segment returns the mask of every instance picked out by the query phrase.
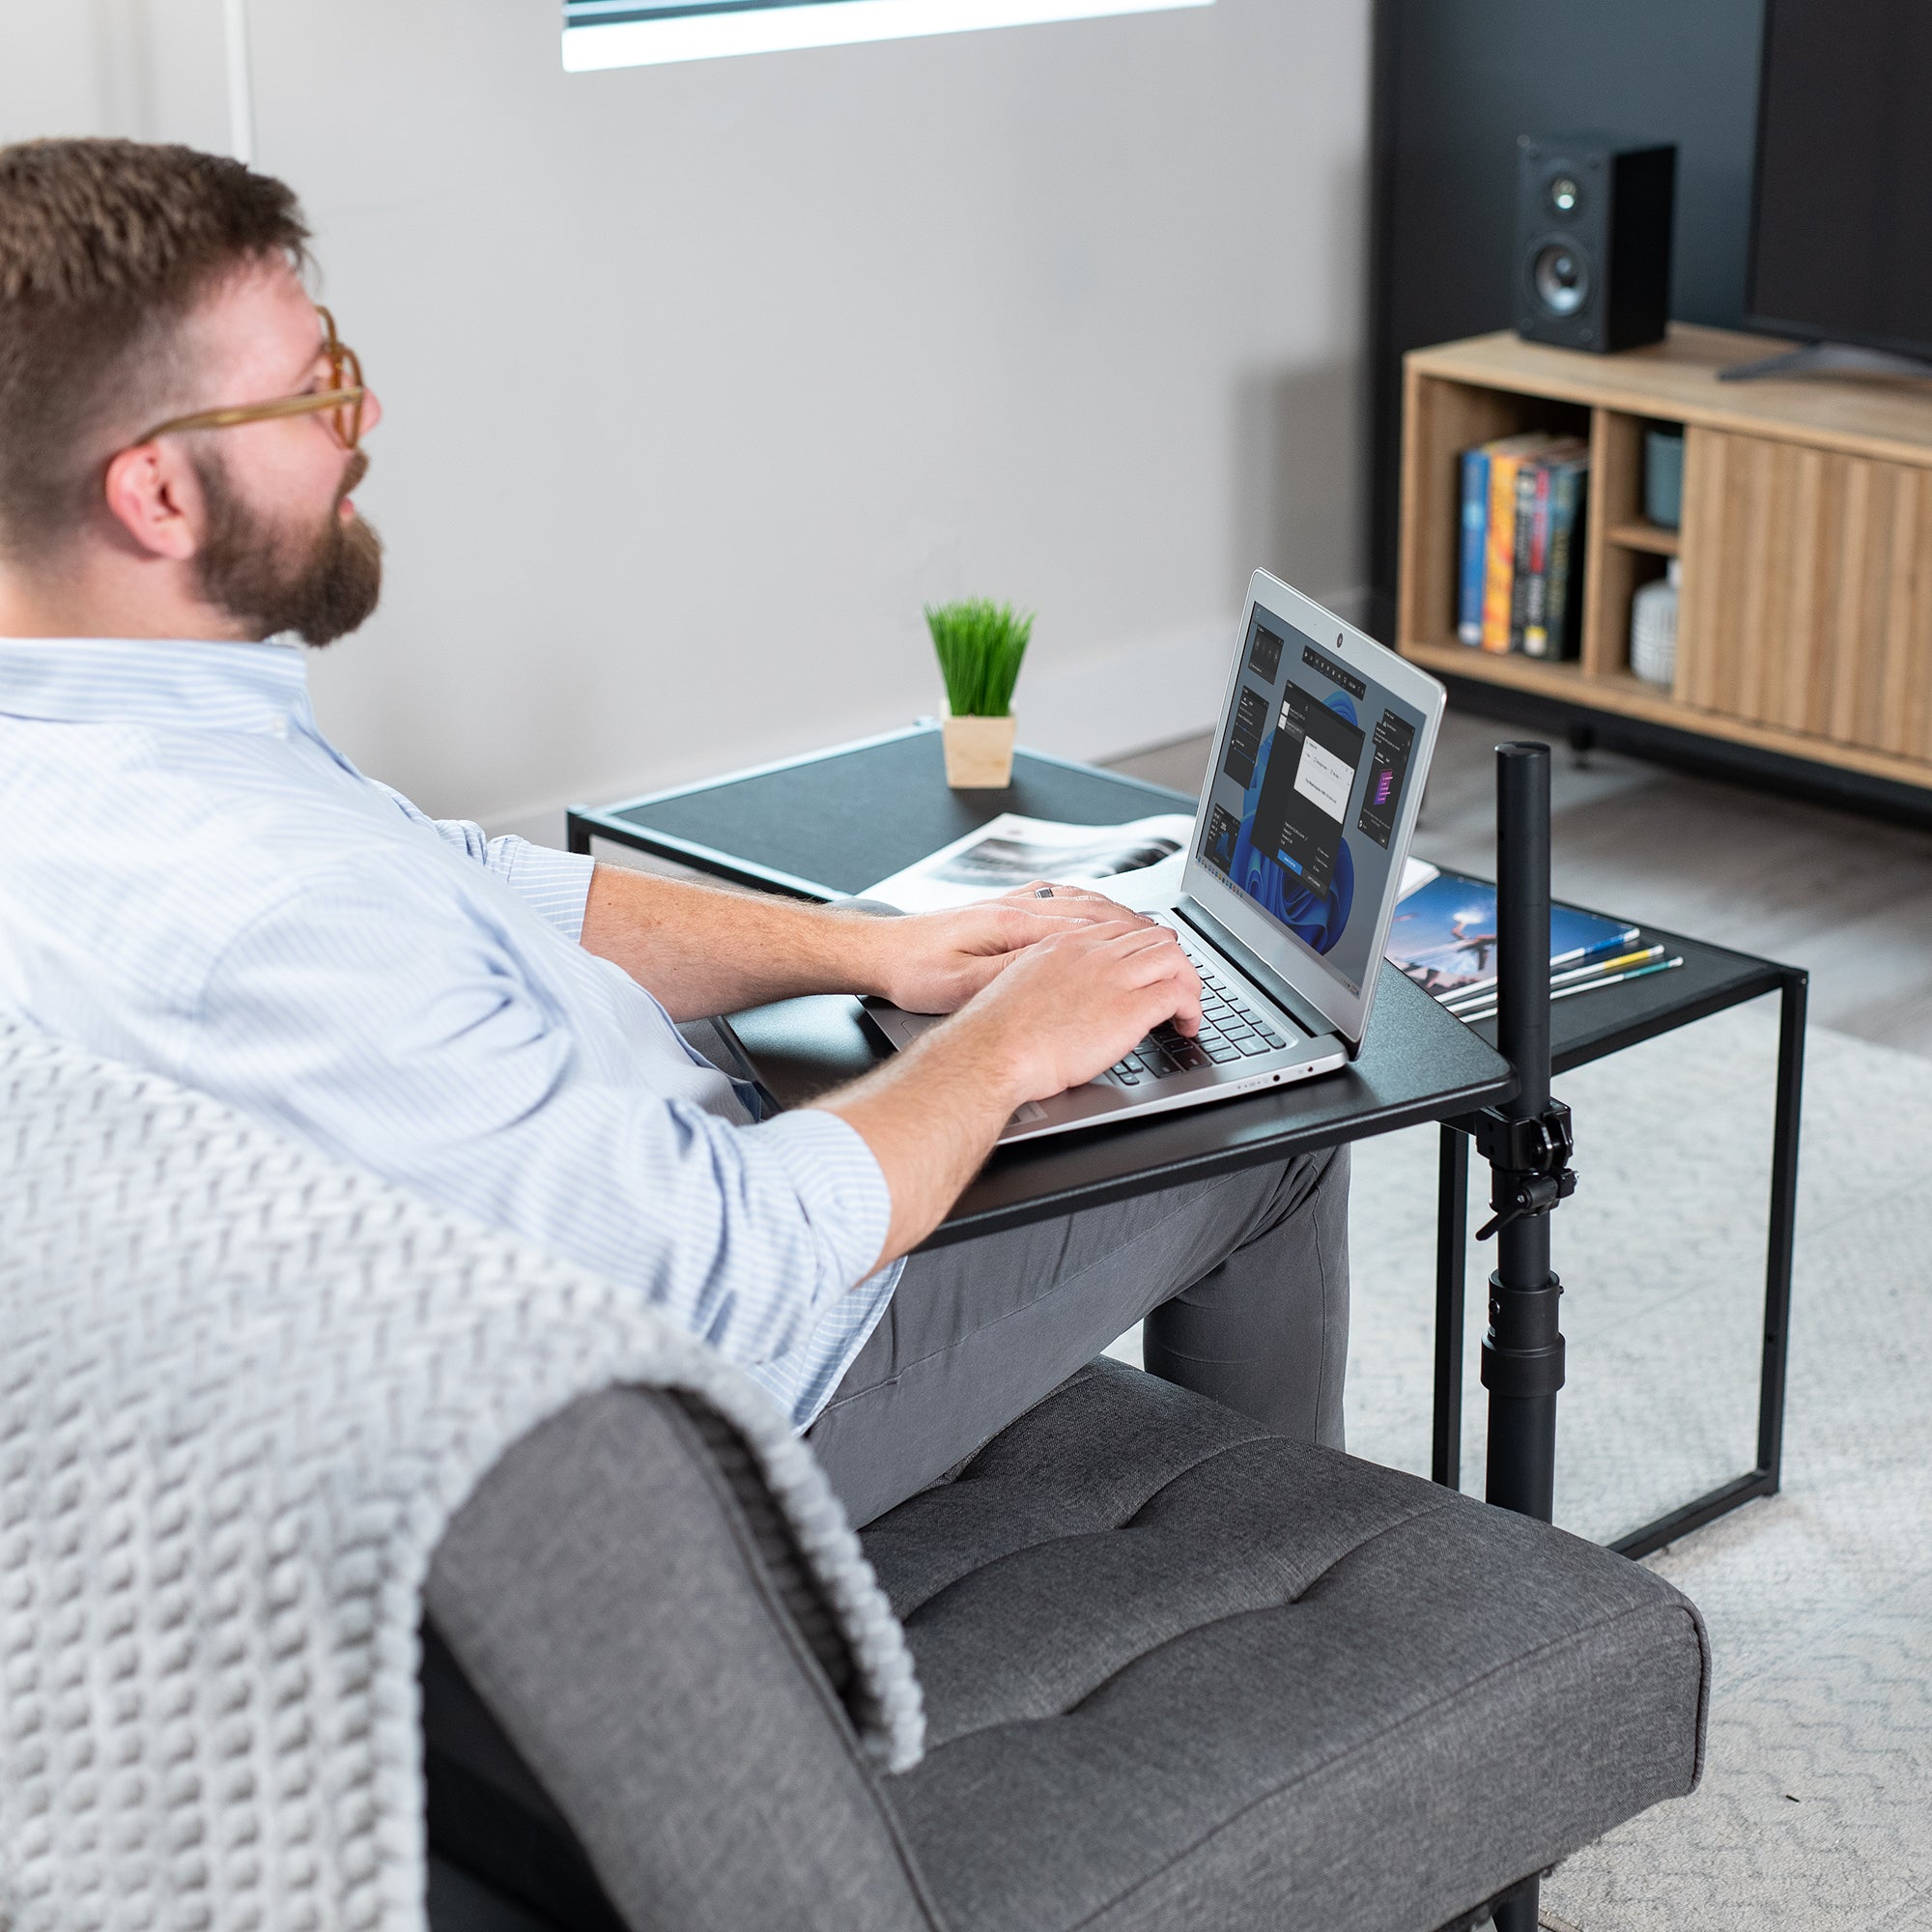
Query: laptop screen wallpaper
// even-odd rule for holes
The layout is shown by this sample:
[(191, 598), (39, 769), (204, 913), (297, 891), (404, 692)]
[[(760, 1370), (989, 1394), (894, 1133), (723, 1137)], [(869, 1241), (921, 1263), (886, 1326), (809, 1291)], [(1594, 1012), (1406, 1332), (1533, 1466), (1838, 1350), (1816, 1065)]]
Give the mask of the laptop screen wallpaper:
[(1209, 802), (1200, 857), (1204, 865), (1252, 900), (1353, 993), (1359, 993), (1371, 962), (1375, 920), (1393, 861), (1391, 845), (1422, 715), (1351, 670), (1307, 635), (1257, 606), (1242, 648), (1241, 679), (1209, 781)]

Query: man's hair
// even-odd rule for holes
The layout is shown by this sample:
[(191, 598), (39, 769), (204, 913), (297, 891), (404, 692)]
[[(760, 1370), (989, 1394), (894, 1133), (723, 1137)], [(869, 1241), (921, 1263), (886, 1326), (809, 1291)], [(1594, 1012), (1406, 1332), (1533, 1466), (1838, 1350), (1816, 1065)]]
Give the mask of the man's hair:
[(308, 228), (289, 187), (236, 161), (183, 147), (99, 139), (37, 141), (0, 148), (0, 554), (20, 560), (61, 546), (90, 515), (114, 450), (102, 440), (111, 432), (131, 439), (176, 404), (194, 406), (173, 392), (185, 376), (178, 344), (183, 321), (206, 295), (250, 263), (276, 256), (304, 267)]

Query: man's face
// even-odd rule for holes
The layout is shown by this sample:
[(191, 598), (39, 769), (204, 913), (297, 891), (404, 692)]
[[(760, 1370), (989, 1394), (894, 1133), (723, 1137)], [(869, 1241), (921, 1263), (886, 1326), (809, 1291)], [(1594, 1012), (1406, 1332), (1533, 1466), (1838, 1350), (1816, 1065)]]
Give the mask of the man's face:
[[(355, 630), (375, 610), (381, 589), (382, 547), (375, 530), (356, 513), (351, 494), (368, 468), (367, 454), (346, 450), (323, 412), (193, 434), (189, 451), (203, 498), (202, 533), (193, 562), (204, 597), (259, 639), (291, 631), (317, 646)], [(251, 270), (227, 284), (190, 318), (183, 335), (200, 410), (266, 401), (327, 385), (321, 319), (292, 270), (278, 263)], [(364, 431), (381, 418), (373, 394), (364, 407)]]

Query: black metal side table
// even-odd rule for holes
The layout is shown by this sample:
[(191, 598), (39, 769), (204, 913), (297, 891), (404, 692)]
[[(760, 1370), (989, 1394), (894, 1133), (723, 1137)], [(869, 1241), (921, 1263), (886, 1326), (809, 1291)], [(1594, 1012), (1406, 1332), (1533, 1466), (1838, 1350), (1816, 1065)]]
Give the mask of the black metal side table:
[[(1802, 970), (1645, 926), (1643, 943), (1661, 943), (1685, 965), (1556, 1003), (1551, 1009), (1552, 1072), (1559, 1076), (1614, 1053), (1774, 992), (1779, 995), (1780, 1018), (1773, 1140), (1755, 1467), (1615, 1540), (1611, 1547), (1632, 1558), (1648, 1554), (1744, 1504), (1778, 1490), (1785, 1398), (1808, 974)], [(1438, 1168), (1437, 1285), (1432, 1476), (1438, 1484), (1460, 1487), (1469, 1131), (1457, 1123), (1443, 1124)], [(1475, 1021), (1472, 1030), (1493, 1042), (1496, 1022)]]
[[(954, 793), (945, 786), (937, 727), (918, 727), (605, 807), (574, 806), (566, 816), (570, 850), (587, 853), (597, 838), (734, 883), (820, 901), (857, 893), (1006, 810), (1098, 825), (1196, 805), (1193, 798), (1098, 769), (1021, 750), (1009, 790)], [(1495, 1021), (1453, 1025), (1392, 971), (1377, 1017), (1388, 1016), (1392, 1064), (1421, 1050), (1441, 1063), (1430, 1080), (1389, 1078), (1387, 1093), (1321, 1096), (1321, 1081), (1282, 1093), (1295, 1098), (1245, 1101), (1113, 1131), (1139, 1141), (1130, 1160), (1103, 1154), (1099, 1137), (1077, 1135), (999, 1154), (934, 1239), (953, 1239), (1132, 1186), (1133, 1171), (1178, 1175), (1243, 1164), (1264, 1150), (1351, 1138), (1448, 1114), (1439, 1097), (1492, 1076), (1450, 1052), (1454, 1037), (1493, 1049)], [(1775, 991), (1782, 999), (1755, 1467), (1618, 1540), (1613, 1548), (1641, 1556), (1779, 1486), (1807, 981), (1804, 971), (1649, 928), (1685, 965), (1555, 1004), (1549, 1012), (1555, 1075)], [(1437, 1289), (1432, 1472), (1437, 1483), (1459, 1486), (1469, 1129), (1443, 1124), (1438, 1172)], [(860, 1072), (867, 1048), (859, 1031), (821, 1011), (802, 1023), (801, 1059)], [(1205, 1132), (1228, 1146), (1195, 1146)], [(1262, 1131), (1236, 1131), (1251, 1117)]]

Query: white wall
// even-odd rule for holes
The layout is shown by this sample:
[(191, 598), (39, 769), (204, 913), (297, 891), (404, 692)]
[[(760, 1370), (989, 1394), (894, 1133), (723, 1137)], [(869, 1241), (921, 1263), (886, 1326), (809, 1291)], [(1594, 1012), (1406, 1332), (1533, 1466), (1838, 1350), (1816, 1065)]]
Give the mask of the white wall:
[[(561, 73), (551, 0), (251, 0), (259, 160), (296, 185), (316, 222), (327, 294), (388, 410), (360, 499), (390, 544), (388, 589), (379, 618), (316, 665), (318, 706), (351, 754), (433, 808), (520, 823), (568, 799), (609, 797), (901, 723), (939, 699), (919, 613), (923, 601), (981, 592), (1036, 607), (1040, 624), (1019, 696), (1026, 740), (1103, 755), (1198, 728), (1211, 710), (1248, 571), (1264, 562), (1321, 597), (1349, 598), (1362, 579), (1358, 424), (1369, 11), (1365, 0), (1221, 0), (1208, 10), (572, 77)], [(0, 134), (105, 128), (223, 141), (218, 0), (0, 0)]]

